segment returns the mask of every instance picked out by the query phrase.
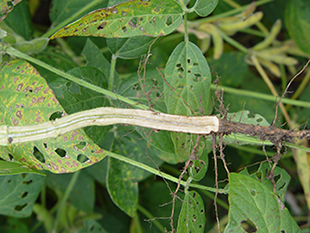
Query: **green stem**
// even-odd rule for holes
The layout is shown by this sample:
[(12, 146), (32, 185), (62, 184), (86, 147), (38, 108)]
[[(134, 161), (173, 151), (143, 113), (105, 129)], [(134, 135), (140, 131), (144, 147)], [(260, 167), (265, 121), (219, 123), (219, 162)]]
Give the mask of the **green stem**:
[(224, 40), (231, 45), (238, 49), (242, 52), (247, 54), (248, 53), (248, 49), (244, 46), (230, 37), (228, 36), (219, 29), (218, 30), (218, 31)]
[(42, 37), (49, 37), (57, 31), (75, 20), (83, 14), (85, 14), (92, 8), (98, 4), (102, 3), (102, 0), (94, 0), (80, 9), (72, 15), (63, 21), (54, 28), (53, 28), (45, 33)]
[(66, 203), (73, 188), (76, 183), (78, 177), (81, 171), (80, 169), (79, 171), (75, 172), (72, 177), (62, 198), (60, 201), (59, 208), (58, 208), (56, 217), (53, 228), (51, 232), (54, 233), (58, 232), (57, 231), (58, 226), (60, 222), (61, 216), (62, 218), (64, 208)]
[(140, 205), (138, 205), (138, 210), (148, 218), (151, 222), (153, 224), (158, 228), (160, 232), (165, 232), (165, 229), (161, 223), (156, 219), (155, 218), (149, 211)]
[(187, 12), (186, 14), (185, 12), (183, 21), (184, 25), (184, 40), (186, 43), (187, 45), (189, 41), (188, 31), (188, 27), (187, 24), (188, 26), (187, 21), (188, 21), (187, 18)]
[[(223, 90), (225, 92), (223, 93), (228, 93), (236, 95), (245, 96), (263, 100), (265, 100), (274, 102), (278, 99), (272, 95), (255, 92), (247, 90), (243, 90), (225, 86), (218, 85), (218, 88), (215, 84), (211, 84), (211, 89), (215, 90), (217, 87), (219, 90)], [(303, 101), (286, 98), (283, 98), (281, 101), (282, 103), (301, 107), (310, 108), (310, 102)]]
[[(135, 166), (151, 173), (158, 176), (171, 181), (175, 183), (179, 183), (179, 179), (172, 176), (168, 174), (164, 173), (159, 170), (153, 168), (142, 163), (135, 161), (123, 156), (110, 152), (107, 151), (108, 155), (109, 156), (113, 158), (117, 159), (131, 165)], [(216, 192), (216, 188), (209, 187), (197, 184), (192, 184), (192, 183), (188, 185), (189, 187), (196, 188), (209, 191), (212, 192)], [(220, 193), (225, 194), (229, 193), (227, 192), (229, 191), (222, 189), (221, 189), (217, 191)], [(181, 180), (180, 184), (183, 186), (186, 186), (186, 182), (182, 180)]]
[(55, 68), (41, 61), (19, 51), (11, 47), (8, 47), (6, 51), (9, 55), (15, 56), (22, 59), (26, 60), (42, 67), (64, 78), (74, 82), (82, 86), (92, 90), (110, 97), (121, 101), (141, 109), (147, 110), (149, 107), (127, 98), (112, 92), (104, 89), (100, 87), (87, 82), (81, 79), (75, 77), (62, 71)]
[[(239, 8), (238, 8), (225, 12), (221, 14), (216, 15), (204, 18), (197, 20), (191, 22), (191, 25), (198, 25), (202, 23), (210, 22), (226, 17), (237, 14), (245, 10), (251, 4), (248, 4), (243, 6)], [(263, 0), (255, 2), (256, 6), (259, 6), (267, 3), (272, 1), (274, 0)]]
[(113, 53), (112, 55), (111, 60), (110, 70), (109, 79), (108, 90), (112, 92), (113, 90), (114, 77), (116, 64), (117, 56), (116, 57)]

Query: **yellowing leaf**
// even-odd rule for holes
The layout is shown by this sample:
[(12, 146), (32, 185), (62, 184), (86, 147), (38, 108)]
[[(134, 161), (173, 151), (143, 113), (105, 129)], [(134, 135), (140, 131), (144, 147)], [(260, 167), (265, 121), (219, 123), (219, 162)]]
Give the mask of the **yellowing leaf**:
[(134, 0), (126, 2), (114, 6), (96, 10), (86, 15), (56, 32), (51, 38), (52, 39), (70, 36), (91, 36), (112, 38), (119, 37), (146, 36), (150, 36), (154, 37), (168, 34), (175, 30), (181, 24), (183, 12), (179, 4), (173, 0)]

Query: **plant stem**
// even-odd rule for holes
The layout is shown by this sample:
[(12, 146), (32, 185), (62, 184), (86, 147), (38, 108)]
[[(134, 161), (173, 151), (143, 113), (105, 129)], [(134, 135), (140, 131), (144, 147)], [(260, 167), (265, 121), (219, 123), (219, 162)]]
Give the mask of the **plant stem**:
[[(73, 21), (83, 14), (84, 14), (92, 8), (98, 4), (102, 3), (102, 0), (94, 0), (87, 4), (72, 15), (63, 21), (54, 28), (53, 28), (45, 33), (42, 37), (49, 37), (57, 31)], [(54, 26), (53, 24), (52, 27)]]
[(142, 206), (140, 205), (138, 205), (138, 210), (148, 218), (150, 222), (156, 226), (159, 230), (161, 232), (165, 232), (165, 229), (161, 223), (156, 219), (154, 217), (151, 213)]
[[(179, 179), (174, 177), (159, 170), (153, 168), (142, 163), (140, 163), (134, 160), (132, 160), (126, 157), (116, 154), (112, 152), (107, 152), (109, 157), (111, 157), (119, 160), (124, 162), (142, 169), (160, 177), (165, 178), (163, 179), (169, 180), (175, 183), (179, 183)], [(216, 188), (209, 187), (197, 184), (191, 184), (193, 183), (189, 184), (189, 187), (196, 188), (209, 191), (212, 192), (216, 192)], [(218, 192), (224, 194), (228, 194), (228, 190), (220, 189), (219, 188)], [(186, 182), (182, 180), (180, 182), (181, 185), (185, 186), (186, 184)]]
[(247, 54), (248, 53), (248, 49), (244, 46), (230, 37), (228, 36), (219, 29), (218, 30), (218, 31), (222, 37), (225, 41), (238, 49), (242, 52)]
[(292, 97), (292, 99), (297, 99), (304, 90), (308, 83), (310, 79), (310, 69), (309, 69), (306, 74), (299, 86), (295, 92)]
[[(198, 25), (202, 23), (215, 21), (222, 18), (236, 14), (237, 14), (245, 10), (250, 4), (248, 4), (238, 8), (234, 9), (220, 14), (208, 17), (207, 17), (197, 20), (191, 22), (191, 25)], [(272, 1), (274, 0), (263, 0), (255, 2), (256, 6), (259, 6), (267, 3)]]
[(113, 53), (111, 59), (110, 72), (109, 77), (108, 90), (112, 92), (113, 90), (114, 77), (116, 64), (117, 56), (116, 57)]
[(110, 97), (114, 99), (116, 99), (131, 105), (137, 108), (144, 109), (146, 110), (150, 108), (149, 107), (127, 98), (112, 92), (104, 89), (100, 87), (87, 82), (81, 79), (75, 77), (62, 71), (55, 68), (41, 61), (21, 52), (11, 47), (8, 47), (6, 51), (9, 55), (15, 56), (23, 59), (33, 63), (42, 67), (64, 78), (74, 82), (82, 86), (92, 90)]
[(57, 231), (58, 226), (60, 222), (60, 220), (63, 214), (63, 212), (66, 202), (68, 199), (73, 188), (76, 183), (78, 177), (81, 171), (81, 170), (78, 171), (74, 173), (73, 173), (72, 177), (68, 185), (66, 190), (65, 191), (64, 195), (63, 195), (58, 208), (56, 217), (53, 228), (51, 232), (52, 233), (56, 233)]
[[(235, 95), (246, 96), (258, 99), (270, 101), (274, 102), (276, 101), (276, 97), (272, 95), (246, 90), (239, 89), (225, 86), (219, 85), (216, 86), (215, 84), (211, 84), (211, 89), (216, 90), (217, 88), (224, 91), (224, 93), (230, 93)], [(285, 104), (289, 104), (295, 106), (310, 108), (310, 102), (303, 101), (291, 99), (289, 98), (284, 98), (280, 101)]]
[(187, 20), (188, 22), (187, 17), (187, 12), (186, 14), (185, 12), (183, 21), (184, 27), (184, 40), (186, 43), (187, 45), (189, 41), (188, 31)]
[[(269, 88), (272, 93), (275, 97), (279, 97), (279, 96), (274, 86), (270, 80), (268, 76), (260, 64), (255, 55), (252, 55), (251, 58), (251, 60), (259, 73)], [(291, 120), (287, 112), (285, 107), (284, 107), (283, 103), (280, 102), (279, 104), (280, 110), (281, 108), (282, 113), (285, 118), (287, 122), (289, 127), (292, 128), (292, 125)]]

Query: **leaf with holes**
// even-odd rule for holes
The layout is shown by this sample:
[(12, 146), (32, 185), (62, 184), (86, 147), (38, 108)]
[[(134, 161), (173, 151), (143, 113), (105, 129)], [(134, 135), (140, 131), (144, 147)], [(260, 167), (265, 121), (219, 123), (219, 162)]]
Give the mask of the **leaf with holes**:
[(23, 0), (1, 0), (0, 3), (0, 22), (12, 11), (15, 5), (22, 1)]
[(202, 179), (205, 175), (208, 169), (208, 152), (210, 151), (204, 150), (200, 157), (192, 161), (194, 163), (188, 168), (190, 176), (194, 179), (192, 180), (198, 181)]
[(189, 192), (185, 194), (185, 198), (184, 198), (181, 210), (178, 221), (178, 224), (177, 233), (181, 233), (196, 232), (194, 233), (204, 232), (205, 220), (205, 213), (204, 204), (202, 199), (199, 194), (195, 191), (189, 191)]
[[(230, 173), (229, 178), (229, 203), (230, 207), (229, 212), (229, 222), (225, 229), (225, 233), (249, 232), (249, 230), (252, 232), (288, 232), (293, 233), (301, 232), (300, 229), (294, 220), (290, 215), (288, 210), (277, 196), (266, 186), (257, 180), (245, 175), (234, 173)], [(249, 227), (251, 229), (244, 229)]]
[[(31, 64), (20, 60), (15, 60), (5, 64), (1, 71), (0, 78), (0, 112), (3, 113), (0, 117), (0, 122), (4, 125), (14, 126), (39, 124), (64, 115), (66, 114), (64, 110), (60, 105), (51, 89), (48, 86), (45, 81)], [(93, 164), (104, 158), (107, 153), (91, 141), (87, 136), (83, 130), (75, 130), (58, 137), (49, 139), (12, 145), (4, 147), (0, 147), (0, 155), (4, 160), (11, 161), (10, 156), (13, 156), (13, 161), (19, 162), (32, 168), (48, 170), (55, 173), (62, 173), (73, 172)]]
[[(279, 167), (275, 167), (274, 171), (272, 172), (274, 173), (273, 178), (275, 182), (275, 194), (277, 194), (283, 203), (285, 200), (285, 196), (287, 188), (291, 178), (290, 177), (288, 173), (283, 169)], [(250, 175), (247, 169), (244, 169), (244, 170), (240, 172), (240, 174), (244, 174), (252, 177), (253, 178), (258, 179), (258, 180), (272, 191), (274, 190), (274, 186), (273, 182), (269, 178), (271, 170), (270, 164), (267, 162), (263, 162), (262, 164), (261, 162), (259, 169), (254, 173)]]
[(126, 2), (114, 6), (101, 9), (92, 12), (86, 15), (61, 29), (52, 35), (51, 39), (69, 36), (92, 36), (112, 38), (123, 37), (121, 38), (136, 36), (151, 36), (153, 37), (162, 36), (170, 33), (180, 26), (182, 19), (183, 12), (179, 4), (173, 0), (134, 0)]
[[(165, 69), (165, 91), (164, 93), (165, 103), (167, 107), (167, 112), (171, 114), (186, 115), (188, 116), (193, 115), (207, 115), (211, 112), (212, 104), (210, 97), (211, 73), (207, 61), (197, 46), (190, 42), (181, 42), (174, 50), (167, 62)], [(175, 152), (179, 158), (179, 162), (183, 161), (188, 158), (192, 151), (192, 149), (196, 143), (197, 136), (195, 135), (180, 133), (171, 133), (173, 142), (174, 142)], [(199, 148), (203, 148), (204, 146), (201, 140)], [(197, 153), (198, 157), (201, 154)], [(197, 150), (201, 152), (203, 150)]]
[(44, 176), (35, 174), (21, 174), (17, 175), (0, 176), (0, 210), (0, 214), (11, 216), (19, 218), (23, 217), (27, 217), (31, 215), (33, 206), (44, 184), (45, 178)]
[(98, 222), (92, 219), (86, 219), (83, 224), (84, 228), (78, 231), (78, 233), (108, 233)]
[(195, 12), (200, 16), (204, 17), (212, 13), (216, 6), (217, 6), (218, 2), (218, 0), (196, 0), (198, 1), (195, 5)]
[(35, 169), (28, 168), (28, 167), (22, 164), (11, 162), (4, 161), (0, 161), (0, 176), (5, 175), (11, 175), (20, 174), (25, 173), (23, 174), (29, 173), (33, 173), (39, 175), (45, 176), (46, 175), (41, 173)]

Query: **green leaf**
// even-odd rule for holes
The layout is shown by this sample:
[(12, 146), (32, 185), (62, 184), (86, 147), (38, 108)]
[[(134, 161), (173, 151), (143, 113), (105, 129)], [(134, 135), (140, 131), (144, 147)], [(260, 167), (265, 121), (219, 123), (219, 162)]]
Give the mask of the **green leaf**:
[(107, 77), (109, 77), (110, 69), (110, 64), (108, 60), (105, 57), (97, 46), (89, 39), (87, 39), (85, 45), (81, 54), (85, 56), (87, 62), (87, 66), (90, 67), (94, 67), (98, 69)]
[(107, 44), (111, 53), (115, 56), (119, 58), (128, 59), (138, 58), (147, 53), (150, 46), (154, 41), (155, 39), (153, 38), (141, 36), (136, 36), (138, 37), (122, 38), (108, 38), (107, 40)]
[(195, 8), (195, 12), (200, 16), (204, 17), (212, 13), (213, 11), (216, 7), (218, 3), (218, 0), (197, 0), (198, 2), (196, 4)]
[(0, 184), (1, 188), (0, 197), (0, 214), (1, 214), (18, 218), (31, 216), (33, 206), (44, 184), (45, 179), (42, 175), (32, 174), (20, 174), (17, 175), (0, 176)]
[(290, 215), (287, 209), (277, 196), (263, 184), (257, 180), (245, 175), (234, 173), (230, 173), (229, 178), (229, 202), (230, 206), (229, 213), (229, 221), (224, 232), (236, 233), (247, 232), (241, 225), (247, 222), (251, 222), (251, 225), (256, 229), (252, 231), (259, 233), (272, 232), (289, 232), (291, 233), (300, 232), (300, 229), (294, 220)]
[(1, 0), (0, 3), (0, 22), (12, 11), (15, 5), (22, 1), (23, 0)]
[(45, 175), (34, 169), (33, 169), (21, 164), (12, 162), (2, 161), (0, 159), (0, 176), (6, 175), (10, 175), (32, 173), (39, 175), (45, 176)]
[[(290, 179), (291, 179), (288, 173), (283, 169), (279, 167), (275, 167), (274, 172), (273, 170), (274, 174), (273, 178), (275, 182), (275, 194), (277, 194), (283, 203), (285, 200), (285, 196)], [(261, 163), (259, 168), (255, 173), (251, 174), (251, 177), (256, 179), (258, 180), (272, 191), (274, 190), (274, 185), (270, 178), (267, 178), (270, 176), (271, 168), (269, 163), (267, 162), (263, 162), (265, 163)], [(249, 175), (247, 171), (247, 169), (244, 170), (239, 173)]]
[(125, 2), (112, 7), (105, 8), (94, 11), (84, 16), (78, 20), (61, 29), (50, 38), (52, 39), (69, 36), (94, 36), (111, 38), (118, 37), (128, 37), (144, 35), (145, 36), (152, 36), (154, 37), (166, 35), (178, 28), (181, 23), (183, 13), (181, 7), (173, 0), (168, 0), (164, 1), (160, 0), (134, 0)]
[(198, 181), (202, 179), (205, 175), (208, 169), (208, 161), (209, 163), (208, 156), (208, 151), (206, 150), (205, 149), (198, 159), (192, 161), (193, 163), (189, 168), (189, 173), (193, 180)]
[[(69, 202), (73, 205), (78, 209), (83, 211), (88, 214), (90, 214), (93, 212), (95, 201), (95, 183), (93, 178), (86, 172), (82, 170), (79, 175), (78, 180), (74, 186), (70, 194), (69, 198)], [(63, 195), (70, 182), (72, 178), (73, 174), (59, 174), (47, 173), (47, 178), (46, 183), (49, 188), (59, 191)]]
[(138, 204), (138, 183), (133, 181), (127, 176), (126, 172), (128, 172), (127, 168), (127, 164), (113, 158), (109, 158), (109, 167), (107, 181), (107, 187), (111, 198), (116, 205), (127, 214), (131, 217), (133, 217), (137, 210)]
[(194, 233), (204, 232), (205, 222), (205, 213), (204, 204), (202, 199), (199, 194), (195, 191), (189, 191), (189, 192), (185, 194), (185, 198), (184, 198), (181, 210), (178, 221), (178, 224), (177, 233), (181, 233), (196, 232)]
[(11, 13), (6, 17), (4, 21), (8, 26), (14, 30), (14, 32), (21, 36), (26, 40), (30, 40), (34, 31), (34, 27), (31, 18), (31, 16), (28, 3), (27, 1), (23, 1), (16, 5)]
[(97, 4), (89, 9), (88, 7), (89, 5), (93, 5), (93, 2), (99, 2), (95, 0), (53, 0), (52, 3), (52, 7), (50, 13), (50, 19), (52, 23), (53, 26), (57, 25), (64, 21), (79, 11), (84, 8), (87, 8), (89, 11), (97, 9), (101, 7), (105, 7), (106, 5), (105, 1), (99, 5), (100, 4)]
[[(208, 64), (206, 60), (197, 46), (190, 42), (181, 42), (174, 50), (170, 56), (165, 68), (165, 79), (166, 79), (164, 95), (168, 113), (182, 115), (207, 115), (211, 112), (212, 104), (210, 97), (211, 73)], [(195, 145), (197, 136), (195, 135), (171, 132), (171, 136), (174, 143), (175, 152), (178, 156), (179, 162), (186, 160), (191, 153), (192, 149)], [(197, 155), (200, 155), (204, 146), (201, 140)]]
[(84, 228), (83, 230), (78, 231), (78, 233), (108, 233), (99, 223), (92, 219), (86, 219), (83, 224)]
[(294, 41), (299, 48), (305, 53), (310, 54), (310, 46), (309, 42), (310, 38), (310, 6), (308, 0), (289, 0), (287, 3), (286, 8), (285, 19), (285, 23), (290, 36)]
[[(40, 75), (29, 63), (18, 60), (14, 60), (5, 64), (0, 73), (0, 106), (0, 111), (3, 113), (0, 120), (3, 125), (13, 126), (26, 125), (32, 125), (46, 122), (56, 117), (66, 113), (57, 100), (54, 94)], [(0, 156), (5, 160), (10, 161), (10, 155), (15, 161), (37, 169), (44, 169), (56, 173), (73, 172), (96, 163), (105, 157), (106, 152), (100, 148), (89, 139), (83, 130), (76, 130), (54, 138), (12, 145), (5, 147), (0, 147)]]

